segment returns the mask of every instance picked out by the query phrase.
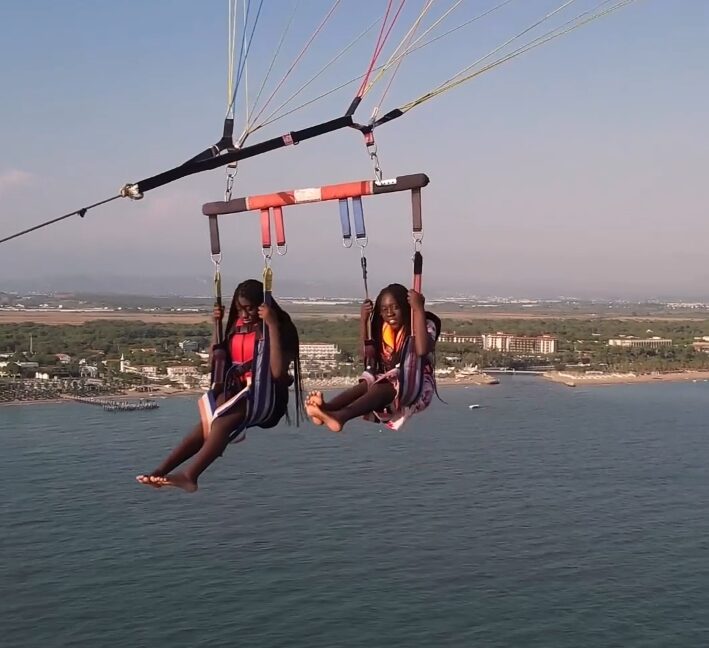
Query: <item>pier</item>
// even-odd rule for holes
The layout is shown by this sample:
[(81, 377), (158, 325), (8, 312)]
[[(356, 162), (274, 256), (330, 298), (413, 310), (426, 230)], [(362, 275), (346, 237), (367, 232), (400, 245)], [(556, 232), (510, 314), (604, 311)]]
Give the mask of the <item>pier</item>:
[(105, 412), (143, 411), (157, 409), (159, 406), (156, 400), (142, 398), (137, 401), (116, 400), (112, 400), (89, 397), (74, 397), (70, 400), (90, 405), (101, 406)]

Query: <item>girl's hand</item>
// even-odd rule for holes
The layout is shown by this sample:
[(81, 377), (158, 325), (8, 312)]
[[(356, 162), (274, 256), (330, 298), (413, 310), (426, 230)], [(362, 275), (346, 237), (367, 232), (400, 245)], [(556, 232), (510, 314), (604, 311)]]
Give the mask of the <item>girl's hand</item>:
[(412, 289), (408, 290), (408, 301), (413, 310), (418, 311), (422, 311), (424, 308), (425, 299), (422, 294)]
[(224, 314), (224, 307), (222, 306), (214, 306), (213, 313), (214, 320), (215, 319), (221, 320), (223, 318)]
[(277, 326), (278, 323), (276, 315), (273, 309), (269, 306), (263, 303), (258, 309), (258, 313), (259, 317), (267, 326), (272, 327)]
[(372, 316), (373, 310), (373, 304), (371, 300), (367, 299), (362, 303), (361, 310), (361, 320), (368, 320)]

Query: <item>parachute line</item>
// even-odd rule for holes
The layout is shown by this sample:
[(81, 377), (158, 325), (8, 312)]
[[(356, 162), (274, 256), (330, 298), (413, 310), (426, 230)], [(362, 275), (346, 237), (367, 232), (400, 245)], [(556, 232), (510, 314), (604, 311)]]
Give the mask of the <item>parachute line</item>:
[[(236, 98), (240, 84), (245, 68), (256, 28), (258, 24), (264, 0), (260, 0), (255, 19), (247, 42), (242, 38), (242, 46), (240, 49), (239, 61), (237, 67), (237, 74), (235, 84), (233, 91), (232, 106), (232, 111), (235, 105)], [(243, 33), (245, 38), (247, 28), (248, 14), (250, 6), (250, 0), (249, 0), (245, 12)]]
[[(398, 54), (394, 53), (386, 63), (373, 68), (378, 74), (365, 91), (365, 95), (369, 90), (392, 65), (397, 63), (410, 54), (424, 48), (433, 43), (500, 9), (515, 0), (504, 0), (493, 7), (477, 15), (461, 24), (445, 32), (418, 45), (415, 45), (447, 17), (463, 0), (458, 1), (412, 42), (407, 50)], [(252, 132), (269, 125), (347, 87), (363, 78), (365, 74), (361, 74), (346, 81), (329, 90), (324, 92), (281, 114), (275, 111), (256, 127)]]
[[(256, 111), (259, 102), (264, 89), (273, 69), (278, 56), (281, 50), (286, 37), (297, 13), (301, 0), (297, 0), (294, 4), (293, 10), (284, 30), (281, 35), (275, 51), (263, 80), (253, 103), (251, 111), (252, 113)], [(240, 139), (239, 145), (243, 144), (249, 132), (250, 120), (248, 117), (245, 130)]]
[[(88, 211), (122, 197), (141, 198), (143, 193), (185, 177), (259, 155), (348, 127), (365, 128), (354, 122), (352, 114), (362, 98), (359, 93), (368, 91), (377, 79), (367, 85), (373, 70), (384, 74), (391, 65), (397, 65), (382, 98), (386, 96), (403, 57), (444, 37), (513, 1), (504, 0), (485, 12), (444, 33), (418, 45), (419, 41), (456, 8), (463, 0), (458, 0), (448, 11), (416, 39), (411, 40), (425, 14), (434, 0), (427, 0), (422, 12), (388, 61), (376, 68), (376, 62), (404, 5), (402, 0), (391, 22), (386, 24), (394, 0), (389, 1), (376, 47), (366, 72), (282, 114), (276, 114), (328, 67), (337, 60), (373, 27), (376, 21), (325, 65), (319, 72), (260, 124), (257, 120), (342, 1), (336, 0), (322, 20), (258, 114), (252, 117), (251, 127), (247, 111), (247, 128), (240, 145), (248, 134), (299, 110), (362, 79), (359, 92), (349, 110), (343, 115), (297, 131), (292, 131), (243, 148), (211, 148), (177, 167), (123, 187), (119, 194), (47, 221), (0, 239), (1, 244), (76, 215), (84, 217)], [(372, 129), (399, 117), (418, 105), (552, 40), (628, 6), (638, 0), (602, 0), (594, 6), (481, 67), (479, 65), (558, 13), (576, 0), (566, 0), (561, 5), (422, 96), (398, 108), (391, 110), (375, 121), (376, 112), (368, 128)], [(247, 32), (250, 1), (244, 5), (244, 17), (239, 62), (235, 69), (238, 0), (230, 0), (228, 21), (229, 28), (227, 84), (230, 102), (226, 113), (233, 115), (239, 85), (242, 77), (246, 80), (246, 62), (263, 3), (261, 0), (247, 42), (245, 38)], [(291, 17), (268, 72), (270, 72), (293, 18)], [(254, 112), (265, 85), (265, 79), (254, 102)], [(248, 111), (248, 88), (246, 88), (247, 109)], [(225, 137), (229, 125), (225, 122)], [(404, 51), (397, 54), (403, 45)]]
[(314, 40), (322, 30), (334, 12), (341, 2), (341, 0), (335, 0), (335, 2), (317, 27), (285, 74), (281, 79), (263, 106), (252, 120), (255, 124), (278, 91), (300, 61)]
[[(281, 116), (275, 116), (284, 108), (289, 104), (304, 90), (338, 60), (358, 42), (377, 24), (378, 18), (358, 35), (332, 58), (316, 73), (304, 84), (267, 116), (264, 119), (263, 123), (255, 125), (248, 132), (254, 132), (290, 113), (290, 112), (283, 113)], [(358, 80), (361, 76), (337, 87), (340, 89)], [(307, 105), (333, 92), (329, 92), (311, 101)], [(300, 109), (301, 105), (296, 110)]]
[(357, 93), (356, 97), (361, 99), (366, 88), (370, 76), (378, 58), (389, 36), (394, 25), (397, 21), (402, 10), (406, 0), (401, 0), (398, 9), (385, 33), (384, 31), (386, 27), (387, 19), (394, 0), (389, 0), (385, 14), (382, 23), (382, 27), (370, 62), (362, 83)]
[[(413, 37), (414, 37), (421, 22), (434, 2), (434, 0), (426, 0), (424, 7), (414, 23), (397, 47), (394, 52), (395, 55), (403, 46), (405, 51), (407, 50)], [(393, 71), (388, 83), (383, 92), (378, 103), (375, 106), (370, 121), (374, 122), (379, 111), (380, 106), (382, 106), (397, 74), (404, 57), (400, 57)], [(364, 96), (371, 89), (376, 81), (384, 75), (380, 72), (374, 80), (368, 85), (364, 92)]]
[[(612, 0), (603, 0), (592, 9), (585, 11), (562, 25), (551, 30), (513, 51), (471, 73), (461, 77), (459, 76), (470, 70), (494, 53), (498, 52), (502, 48), (497, 48), (461, 71), (433, 90), (406, 104), (399, 109), (402, 115), (414, 107), (484, 73), (537, 47), (587, 24), (612, 13), (631, 4), (638, 0), (621, 0), (614, 5), (602, 11), (597, 11)], [(519, 35), (508, 40), (507, 44), (516, 39)]]

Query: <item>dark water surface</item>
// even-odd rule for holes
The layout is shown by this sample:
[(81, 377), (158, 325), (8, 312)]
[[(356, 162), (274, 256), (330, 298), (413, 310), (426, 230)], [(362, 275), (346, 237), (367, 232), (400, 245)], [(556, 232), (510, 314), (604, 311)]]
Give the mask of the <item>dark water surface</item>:
[(496, 387), (442, 390), (447, 405), (436, 404), (404, 431), (395, 434), (357, 421), (341, 436), (311, 426), (251, 432), (247, 442), (233, 447), (204, 475), (198, 494), (137, 486), (133, 475), (151, 468), (196, 418), (193, 400), (162, 400), (159, 411), (115, 414), (78, 404), (0, 407), (2, 499), (0, 503), (0, 644), (4, 647), (224, 646), (308, 648), (358, 646), (622, 647), (709, 646), (709, 473), (709, 383), (623, 386), (569, 389), (532, 378), (509, 378)]

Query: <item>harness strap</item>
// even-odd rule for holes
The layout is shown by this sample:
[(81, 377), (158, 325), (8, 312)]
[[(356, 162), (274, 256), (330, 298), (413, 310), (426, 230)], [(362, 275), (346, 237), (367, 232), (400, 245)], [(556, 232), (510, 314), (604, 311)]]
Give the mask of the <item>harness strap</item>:
[(253, 365), (253, 360), (243, 363), (235, 363), (230, 366), (226, 371), (224, 377), (224, 381), (225, 385), (229, 385), (229, 379), (233, 379), (235, 377), (240, 378), (244, 376), (248, 372), (252, 371)]
[(413, 405), (420, 397), (423, 387), (423, 358), (416, 353), (415, 342), (415, 336), (408, 336), (405, 342), (401, 354), (401, 358), (399, 366), (399, 407), (407, 407)]
[(353, 213), (356, 239), (360, 240), (364, 239), (366, 241), (367, 238), (363, 211), (362, 200), (361, 196), (352, 197)]
[(219, 314), (214, 316), (213, 329), (213, 337), (216, 342), (212, 347), (211, 366), (211, 379), (212, 389), (220, 392), (223, 388), (227, 355), (224, 345), (222, 294), (220, 266), (221, 251), (217, 216), (209, 216), (209, 223), (211, 254), (215, 266), (214, 279), (214, 294), (215, 300), (214, 305)]
[(412, 231), (415, 233), (419, 233), (423, 231), (422, 222), (422, 212), (421, 191), (421, 187), (411, 189), (412, 209)]
[[(236, 370), (242, 372), (251, 370), (252, 378), (247, 394), (247, 404), (246, 415), (240, 425), (230, 432), (229, 437), (230, 442), (236, 441), (245, 429), (268, 421), (273, 415), (276, 405), (276, 397), (270, 365), (270, 339), (268, 327), (264, 322), (263, 327), (263, 334), (255, 337), (253, 357), (252, 361), (237, 366)], [(272, 302), (272, 288), (273, 274), (270, 266), (266, 265), (263, 272), (264, 303), (270, 306)], [(265, 210), (267, 217), (269, 210)]]
[[(248, 392), (247, 409), (246, 416), (242, 425), (230, 434), (230, 440), (234, 440), (244, 429), (264, 422), (272, 417), (276, 405), (275, 401), (274, 386), (270, 365), (270, 337), (267, 326), (264, 322), (263, 327), (263, 334), (260, 338), (256, 336), (252, 365), (252, 381)], [(271, 268), (267, 265), (263, 270), (264, 302), (269, 307), (272, 303), (272, 284), (273, 274)]]
[(218, 216), (209, 216), (209, 227), (210, 235), (211, 253), (215, 256), (221, 254), (220, 240), (218, 222)]
[(261, 216), (261, 227), (262, 247), (264, 251), (272, 249), (270, 216), (270, 209), (266, 208), (260, 210)]
[[(286, 247), (286, 241), (284, 223), (283, 212), (282, 207), (274, 207), (273, 210), (274, 221), (276, 237), (276, 246), (280, 254), (284, 254)], [(280, 251), (284, 249), (284, 253)]]
[(219, 156), (224, 151), (232, 152), (237, 150), (233, 141), (233, 134), (234, 118), (226, 118), (224, 122), (222, 138), (217, 143), (206, 149), (183, 164), (182, 166), (203, 162)]
[(341, 198), (339, 201), (339, 212), (342, 231), (343, 243), (344, 247), (351, 247), (352, 243), (352, 238), (349, 209), (349, 201), (345, 198)]
[[(417, 335), (427, 335), (426, 331), (416, 331), (413, 327), (414, 318), (412, 313), (412, 332), (405, 342), (401, 354), (401, 359), (399, 367), (399, 382), (400, 386), (399, 401), (400, 406), (407, 407), (413, 405), (421, 395), (423, 387), (423, 379), (424, 359), (417, 354), (415, 340)], [(413, 290), (420, 293), (422, 289), (423, 257), (420, 248), (423, 235), (421, 197), (420, 188), (413, 188), (411, 192), (412, 202), (412, 232), (414, 240), (415, 250), (413, 258)]]

